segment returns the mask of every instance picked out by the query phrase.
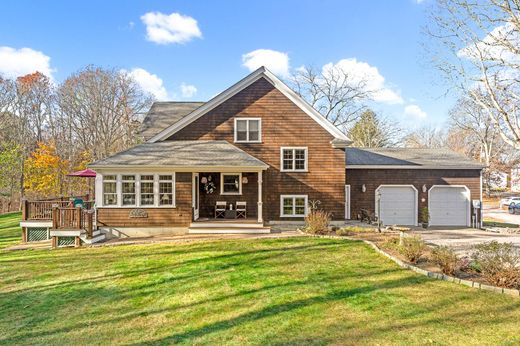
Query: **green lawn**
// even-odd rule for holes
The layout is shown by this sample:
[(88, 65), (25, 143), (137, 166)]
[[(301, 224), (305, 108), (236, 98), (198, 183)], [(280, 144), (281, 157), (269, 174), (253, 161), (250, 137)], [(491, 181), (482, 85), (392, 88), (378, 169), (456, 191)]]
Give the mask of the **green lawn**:
[(18, 242), (21, 241), (21, 230), (19, 227), (21, 213), (10, 213), (6, 214), (0, 215), (0, 249), (1, 249)]
[[(299, 344), (456, 344), (473, 345), (520, 344), (520, 299), (475, 290), (446, 282), (431, 280), (400, 268), (362, 243), (358, 242), (299, 237), (284, 239), (203, 242), (180, 244), (104, 247), (47, 251), (0, 251), (0, 344), (189, 344), (269, 344), (276, 345)], [(13, 232), (9, 222), (3, 222), (0, 231), (1, 243), (12, 236)]]

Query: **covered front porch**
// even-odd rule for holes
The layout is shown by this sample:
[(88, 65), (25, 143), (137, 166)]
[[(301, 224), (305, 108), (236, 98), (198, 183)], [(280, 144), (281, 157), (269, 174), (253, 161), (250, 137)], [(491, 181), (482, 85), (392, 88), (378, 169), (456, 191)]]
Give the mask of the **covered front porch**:
[(262, 179), (262, 170), (255, 172), (239, 172), (236, 167), (230, 167), (222, 172), (199, 172), (193, 173), (192, 187), (193, 209), (193, 220), (189, 228), (189, 233), (269, 233), (270, 229), (263, 224)]

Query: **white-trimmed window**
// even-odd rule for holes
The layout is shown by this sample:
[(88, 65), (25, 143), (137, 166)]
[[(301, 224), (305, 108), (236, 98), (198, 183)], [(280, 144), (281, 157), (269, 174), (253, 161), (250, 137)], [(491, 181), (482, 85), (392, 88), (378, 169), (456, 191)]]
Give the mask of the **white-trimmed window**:
[(221, 194), (224, 195), (242, 195), (242, 178), (241, 173), (221, 173), (221, 182), (220, 180)]
[(135, 175), (122, 175), (122, 205), (125, 206), (132, 206), (136, 205), (136, 184)]
[(117, 176), (115, 175), (103, 175), (103, 205), (109, 206), (113, 205), (117, 205)]
[(147, 174), (145, 175), (140, 175), (140, 206), (151, 206), (155, 205), (154, 182), (154, 174)]
[(306, 172), (308, 168), (308, 151), (307, 147), (282, 147), (280, 152), (281, 158), (281, 171), (285, 171)]
[(174, 206), (175, 190), (175, 185), (174, 183), (175, 175), (172, 174), (168, 175), (159, 175), (159, 206)]
[(257, 143), (261, 142), (261, 118), (235, 118), (234, 131), (234, 142), (242, 142)]
[(305, 217), (307, 214), (307, 209), (308, 195), (281, 195), (280, 200), (280, 217)]

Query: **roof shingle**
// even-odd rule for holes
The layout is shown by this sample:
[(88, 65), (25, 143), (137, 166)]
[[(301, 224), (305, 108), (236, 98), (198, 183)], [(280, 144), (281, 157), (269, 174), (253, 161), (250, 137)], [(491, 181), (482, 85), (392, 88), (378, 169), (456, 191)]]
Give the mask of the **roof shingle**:
[(143, 121), (139, 133), (146, 140), (151, 138), (164, 129), (174, 124), (187, 115), (205, 103), (206, 102), (179, 102), (174, 101), (170, 102), (154, 102)]

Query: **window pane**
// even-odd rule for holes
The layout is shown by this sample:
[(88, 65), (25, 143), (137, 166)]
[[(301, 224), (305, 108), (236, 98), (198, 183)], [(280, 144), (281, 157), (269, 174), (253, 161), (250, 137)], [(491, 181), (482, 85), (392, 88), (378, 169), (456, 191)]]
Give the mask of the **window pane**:
[(122, 180), (128, 180), (132, 181), (135, 180), (135, 176), (133, 175), (123, 175), (122, 178)]
[(173, 176), (171, 175), (160, 175), (159, 178), (159, 180), (169, 181), (173, 180)]
[(245, 120), (237, 120), (236, 123), (236, 131), (237, 141), (247, 141), (247, 121)]
[(295, 170), (305, 170), (305, 160), (297, 160), (299, 159), (295, 160)]
[(295, 198), (295, 215), (299, 215), (304, 216), (305, 214), (305, 198), (300, 197), (296, 197), (298, 198)]
[(159, 204), (162, 205), (173, 205), (173, 183), (171, 182), (160, 182), (159, 185)]
[(249, 141), (258, 141), (259, 139), (259, 132), (257, 131), (250, 131), (249, 134)]
[(123, 198), (122, 203), (124, 205), (135, 205), (135, 194), (123, 194)]
[(154, 184), (152, 180), (152, 182), (142, 181), (141, 184), (141, 202), (140, 200), (141, 205), (153, 205), (154, 203)]
[(293, 158), (293, 150), (291, 149), (284, 149), (283, 152), (283, 157), (284, 159), (288, 159), (292, 160)]
[(103, 175), (103, 180), (105, 181), (114, 180), (115, 182), (116, 178), (116, 175), (105, 175), (104, 177)]
[(303, 149), (295, 149), (295, 157), (296, 159), (300, 159), (304, 160), (305, 158), (305, 150)]
[(251, 132), (253, 131), (258, 132), (259, 128), (259, 120), (250, 120), (249, 123), (249, 131)]
[(154, 176), (152, 175), (141, 175), (141, 181), (152, 181), (154, 180)]
[(292, 215), (293, 213), (293, 199), (291, 198), (284, 198), (283, 201), (283, 214), (286, 215)]
[(226, 193), (239, 193), (240, 191), (240, 176), (238, 175), (223, 175), (223, 192)]
[(127, 193), (135, 193), (135, 183), (131, 182), (123, 182), (122, 185), (122, 191), (124, 194)]
[(104, 182), (103, 185), (103, 204), (106, 205), (117, 205), (116, 182)]

